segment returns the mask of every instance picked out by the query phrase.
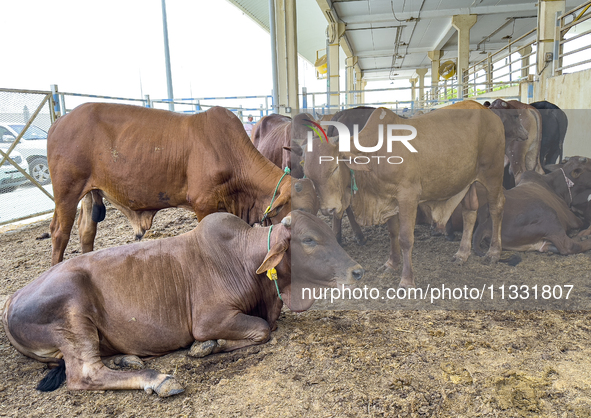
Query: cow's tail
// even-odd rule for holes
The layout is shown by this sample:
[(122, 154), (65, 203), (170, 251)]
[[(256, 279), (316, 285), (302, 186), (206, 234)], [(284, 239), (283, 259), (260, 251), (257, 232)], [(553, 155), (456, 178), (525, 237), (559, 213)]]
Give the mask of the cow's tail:
[(60, 387), (66, 379), (66, 368), (65, 361), (59, 358), (57, 367), (50, 370), (48, 374), (40, 381), (36, 388), (38, 390), (44, 392), (54, 391)]
[(103, 221), (106, 215), (106, 209), (103, 202), (102, 197), (97, 190), (94, 190), (89, 193), (91, 193), (93, 205), (92, 206), (92, 211), (91, 215), (92, 221), (97, 223)]

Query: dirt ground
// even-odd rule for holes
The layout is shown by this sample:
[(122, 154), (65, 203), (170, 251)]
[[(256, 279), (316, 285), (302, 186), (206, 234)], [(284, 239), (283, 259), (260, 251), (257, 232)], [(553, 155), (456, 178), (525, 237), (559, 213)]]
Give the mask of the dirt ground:
[[(0, 329), (0, 416), (23, 417), (81, 416), (158, 417), (262, 416), (317, 417), (591, 417), (591, 374), (590, 311), (564, 311), (564, 307), (585, 307), (590, 294), (585, 287), (591, 271), (589, 253), (566, 257), (534, 253), (519, 254), (523, 260), (514, 267), (506, 264), (485, 265), (480, 258), (473, 255), (463, 267), (450, 262), (460, 243), (429, 236), (428, 227), (418, 226), (413, 257), (418, 287), (434, 286), (495, 285), (495, 303), (485, 304), (487, 297), (466, 304), (455, 300), (431, 304), (425, 300), (411, 306), (413, 310), (402, 309), (406, 302), (384, 299), (338, 303), (318, 302), (312, 310), (298, 315), (284, 310), (270, 341), (263, 345), (199, 359), (189, 358), (185, 349), (147, 362), (147, 366), (173, 375), (187, 388), (184, 393), (164, 400), (140, 391), (75, 392), (64, 386), (51, 393), (40, 393), (34, 388), (47, 372), (46, 366), (16, 352)], [(49, 231), (49, 220), (0, 234), (0, 302), (50, 267), (51, 240), (38, 238)], [(346, 222), (344, 247), (367, 271), (360, 285), (384, 289), (397, 285), (400, 275), (382, 274), (378, 269), (388, 257), (388, 235), (384, 227), (364, 228), (369, 240), (365, 247), (356, 246)], [(526, 306), (499, 300), (498, 286), (503, 284), (574, 285), (571, 305), (558, 301), (528, 300)], [(179, 234), (197, 225), (191, 212), (173, 209), (160, 212), (145, 239), (158, 239)], [(119, 212), (109, 209), (106, 220), (99, 225), (96, 249), (133, 242), (132, 227)], [(66, 253), (67, 258), (79, 256), (79, 243), (75, 232)], [(530, 310), (508, 310), (525, 306)]]

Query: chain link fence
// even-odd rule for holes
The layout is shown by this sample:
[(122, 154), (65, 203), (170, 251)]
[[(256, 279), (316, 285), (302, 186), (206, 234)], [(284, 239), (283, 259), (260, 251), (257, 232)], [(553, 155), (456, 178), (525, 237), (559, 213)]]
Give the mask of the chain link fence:
[(53, 103), (50, 91), (39, 91), (4, 89), (0, 89), (0, 225), (43, 214), (52, 212), (54, 208), (51, 183), (47, 162), (47, 132), (55, 118), (53, 114)]

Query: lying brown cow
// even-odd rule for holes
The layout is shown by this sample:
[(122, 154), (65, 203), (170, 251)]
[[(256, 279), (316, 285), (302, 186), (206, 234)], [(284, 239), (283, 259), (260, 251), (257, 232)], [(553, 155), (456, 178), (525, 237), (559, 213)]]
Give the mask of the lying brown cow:
[(200, 220), (210, 213), (225, 211), (237, 215), (250, 224), (260, 221), (278, 186), (269, 216), (284, 215), (290, 211), (291, 178), (287, 176), (280, 182), (284, 173), (260, 154), (251, 143), (239, 119), (225, 108), (215, 107), (201, 114), (187, 115), (129, 105), (90, 103), (80, 106), (57, 120), (48, 133), (48, 163), (52, 178), (55, 201), (55, 213), (50, 226), (52, 238), (52, 266), (61, 261), (69, 239), (79, 201), (85, 196), (79, 219), (79, 232), (83, 253), (92, 251), (98, 222), (104, 218), (103, 197), (124, 213), (132, 223), (137, 240), (150, 228), (155, 213), (164, 208), (181, 207), (194, 211)]
[[(500, 233), (503, 203), (502, 184), (505, 135), (503, 123), (497, 115), (476, 102), (464, 101), (413, 119), (403, 119), (388, 109), (378, 109), (372, 114), (365, 127), (359, 134), (360, 146), (375, 147), (379, 137), (378, 129), (393, 125), (412, 125), (418, 134), (412, 145), (419, 152), (413, 152), (402, 143), (394, 141), (391, 152), (387, 150), (387, 140), (383, 141), (380, 149), (374, 152), (358, 153), (351, 144), (351, 152), (339, 153), (338, 143), (315, 142), (313, 151), (305, 157), (305, 173), (315, 184), (323, 210), (338, 216), (351, 204), (357, 220), (363, 225), (388, 224), (391, 241), (391, 251), (386, 266), (395, 269), (400, 265), (400, 248), (403, 258), (401, 286), (414, 286), (411, 254), (414, 241), (414, 229), (418, 204), (425, 201), (430, 204), (435, 222), (443, 227), (455, 208), (463, 200), (475, 181), (482, 183), (487, 190), (495, 231), (488, 254), (490, 260), (498, 260), (501, 252)], [(464, 235), (455, 259), (459, 263), (465, 262), (470, 253), (472, 233), (476, 217), (475, 192), (470, 192), (464, 206)], [(352, 176), (353, 169), (358, 190), (356, 194), (351, 193)], [(391, 129), (392, 135), (408, 135), (408, 131)], [(511, 115), (511, 122), (519, 126), (517, 115)], [(394, 158), (389, 164), (387, 158)]]
[[(252, 228), (242, 220), (230, 214), (213, 214), (204, 218), (193, 231), (176, 237), (106, 249), (68, 260), (52, 268), (7, 300), (3, 316), (5, 331), (11, 343), (22, 353), (36, 360), (57, 365), (40, 384), (41, 390), (54, 390), (66, 379), (69, 390), (140, 389), (163, 397), (183, 392), (182, 386), (171, 377), (153, 370), (117, 371), (106, 368), (100, 357), (120, 354), (139, 356), (158, 356), (194, 344), (189, 354), (199, 356), (265, 343), (274, 329), (284, 301), (291, 310), (302, 311), (310, 308), (314, 300), (303, 300), (303, 288), (333, 287), (352, 284), (363, 276), (363, 269), (340, 248), (331, 231), (321, 220), (307, 213), (296, 211), (272, 228)], [(265, 273), (276, 267), (278, 289)], [(141, 360), (132, 358), (124, 361), (141, 364)]]
[[(539, 159), (542, 136), (542, 119), (539, 111), (532, 106), (515, 100), (505, 101), (501, 99), (496, 99), (488, 108), (501, 110), (512, 109), (517, 111), (522, 125), (528, 133), (527, 139), (522, 141), (513, 139), (506, 144), (505, 161), (505, 165), (509, 167), (514, 180), (510, 185), (511, 187), (515, 184), (519, 183), (521, 174), (526, 171), (535, 171), (541, 174), (545, 174)], [(508, 184), (504, 187), (510, 188)]]
[[(502, 245), (505, 250), (523, 251), (558, 252), (565, 255), (583, 252), (591, 249), (591, 240), (571, 239), (567, 233), (582, 228), (585, 224), (569, 208), (573, 198), (581, 194), (589, 195), (591, 183), (591, 165), (586, 158), (573, 157), (562, 167), (545, 176), (532, 171), (523, 172), (522, 180), (515, 188), (505, 191), (505, 207), (502, 225)], [(482, 240), (490, 237), (491, 223), (485, 206), (478, 213), (479, 224), (474, 234), (474, 248), (479, 250)]]

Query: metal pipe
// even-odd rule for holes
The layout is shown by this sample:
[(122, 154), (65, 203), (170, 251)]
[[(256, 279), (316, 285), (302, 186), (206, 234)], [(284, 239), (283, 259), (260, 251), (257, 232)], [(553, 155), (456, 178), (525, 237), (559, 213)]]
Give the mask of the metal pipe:
[(278, 89), (278, 77), (277, 54), (276, 38), (275, 17), (275, 9), (274, 0), (269, 0), (269, 26), (271, 42), (271, 51), (272, 71), (273, 91), (272, 112), (278, 113), (279, 108)]
[(174, 103), (172, 103), (174, 97), (173, 92), (171, 70), (170, 57), (168, 35), (167, 23), (166, 8), (165, 0), (161, 0), (162, 8), (163, 30), (164, 43), (165, 63), (166, 69), (167, 87), (168, 99), (171, 100), (169, 104), (169, 110), (174, 112)]

